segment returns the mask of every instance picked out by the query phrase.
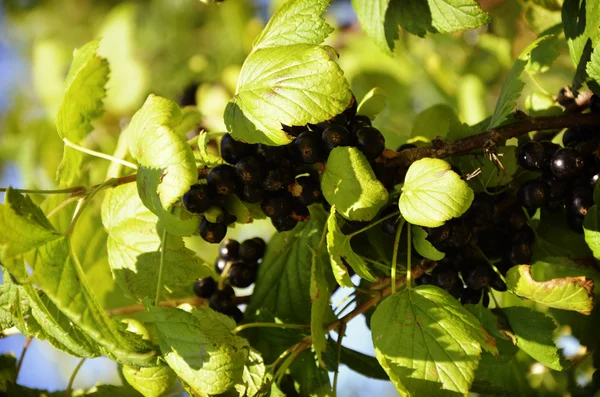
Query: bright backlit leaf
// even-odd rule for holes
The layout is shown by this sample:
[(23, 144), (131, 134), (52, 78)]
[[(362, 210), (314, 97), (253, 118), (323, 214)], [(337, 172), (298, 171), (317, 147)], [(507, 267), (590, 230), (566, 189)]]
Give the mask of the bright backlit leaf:
[(421, 227), (413, 225), (412, 227), (413, 237), (413, 245), (416, 251), (422, 256), (429, 259), (437, 261), (442, 259), (446, 256), (444, 253), (439, 251), (426, 239), (427, 233)]
[(474, 193), (465, 181), (461, 180), (460, 176), (451, 170), (450, 164), (441, 159), (425, 158), (412, 163), (405, 177), (405, 181), (399, 201), (399, 206), (402, 216), (411, 224), (429, 227), (436, 227), (440, 226), (450, 219), (459, 217), (469, 208), (474, 197)]
[(123, 366), (122, 373), (128, 384), (138, 391), (145, 397), (161, 397), (167, 391), (175, 385), (177, 380), (177, 376), (171, 368), (165, 365), (160, 366), (141, 368), (134, 367)]
[(388, 100), (388, 96), (384, 90), (380, 88), (376, 87), (369, 91), (361, 101), (358, 106), (357, 110), (357, 114), (366, 116), (373, 120), (375, 119), (378, 114), (384, 110), (387, 105)]

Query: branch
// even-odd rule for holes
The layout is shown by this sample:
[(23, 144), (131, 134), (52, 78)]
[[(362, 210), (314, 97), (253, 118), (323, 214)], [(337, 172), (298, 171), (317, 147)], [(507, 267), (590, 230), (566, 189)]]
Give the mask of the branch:
[[(195, 296), (177, 299), (167, 300), (160, 302), (159, 306), (164, 307), (174, 308), (182, 304), (189, 304), (195, 307), (208, 307), (208, 300)], [(110, 316), (124, 316), (140, 312), (146, 311), (146, 307), (142, 304), (136, 304), (129, 306), (105, 310), (106, 314)], [(234, 305), (245, 304), (249, 302), (249, 296), (242, 296), (240, 297), (234, 297)]]
[(600, 125), (600, 114), (563, 114), (556, 116), (534, 117), (527, 117), (512, 124), (500, 127), (451, 142), (444, 142), (440, 140), (435, 140), (432, 146), (422, 147), (404, 150), (401, 152), (387, 151), (383, 154), (386, 161), (386, 167), (406, 167), (418, 160), (426, 157), (435, 158), (444, 158), (449, 156), (465, 154), (477, 149), (499, 144), (508, 139), (516, 137), (532, 131), (538, 131), (567, 128), (578, 126), (595, 126)]

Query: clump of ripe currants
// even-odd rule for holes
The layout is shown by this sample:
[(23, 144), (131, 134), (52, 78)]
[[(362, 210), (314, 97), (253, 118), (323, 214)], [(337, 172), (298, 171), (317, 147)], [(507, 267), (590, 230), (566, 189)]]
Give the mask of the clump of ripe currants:
[(210, 170), (205, 183), (200, 182), (192, 186), (183, 198), (183, 203), (187, 210), (203, 216), (199, 232), (202, 238), (211, 243), (219, 243), (226, 237), (227, 226), (237, 219), (228, 214), (224, 206), (225, 198), (229, 195), (236, 195), (245, 203), (258, 204), (266, 216), (270, 218), (273, 225), (279, 232), (290, 231), (299, 223), (310, 219), (309, 206), (316, 203), (328, 204), (324, 202), (319, 176), (320, 167), (316, 164), (326, 162), (329, 153), (337, 146), (355, 146), (360, 149), (375, 168), (374, 160), (382, 154), (385, 148), (385, 140), (380, 131), (373, 127), (368, 117), (356, 114), (357, 105), (355, 99), (353, 104), (345, 111), (331, 120), (322, 123), (303, 126), (283, 126), (283, 131), (294, 138), (293, 142), (284, 146), (270, 146), (262, 144), (249, 144), (236, 140), (229, 134), (225, 134), (220, 141), (220, 155), (227, 164), (218, 165)]
[(198, 280), (194, 284), (194, 293), (199, 297), (209, 300), (209, 306), (214, 310), (231, 317), (238, 323), (242, 321), (244, 315), (234, 302), (235, 294), (234, 288), (246, 288), (250, 286), (256, 281), (259, 265), (265, 253), (266, 245), (263, 239), (257, 237), (240, 242), (232, 239), (227, 239), (222, 242), (219, 249), (219, 255), (215, 263), (215, 271), (222, 277), (222, 282), (218, 283), (214, 278), (210, 277)]

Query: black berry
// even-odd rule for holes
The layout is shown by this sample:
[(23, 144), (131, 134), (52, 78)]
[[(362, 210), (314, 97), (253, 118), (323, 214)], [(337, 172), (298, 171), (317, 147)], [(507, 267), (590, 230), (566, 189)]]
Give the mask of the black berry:
[(289, 216), (284, 216), (282, 217), (277, 217), (271, 218), (272, 223), (275, 228), (278, 232), (283, 232), (292, 230), (297, 224), (299, 222)]
[(255, 153), (256, 149), (256, 145), (247, 144), (236, 140), (228, 133), (222, 137), (220, 145), (221, 151), (221, 156), (227, 163), (234, 164), (240, 160), (245, 157), (251, 156)]
[(290, 193), (286, 192), (282, 192), (270, 195), (265, 198), (261, 203), (261, 207), (263, 211), (268, 217), (273, 218), (278, 218), (287, 217), (291, 214), (293, 198)]
[(380, 156), (383, 152), (385, 148), (385, 139), (379, 130), (375, 128), (366, 126), (360, 129), (356, 132), (357, 140), (356, 146), (365, 156), (369, 160), (373, 160)]
[(433, 280), (433, 284), (443, 289), (448, 290), (453, 289), (456, 285), (461, 284), (458, 274), (454, 269), (436, 267), (432, 273)]
[(237, 259), (239, 256), (240, 244), (238, 241), (231, 239), (225, 239), (221, 244), (219, 248), (219, 258), (229, 261)]
[(320, 137), (316, 133), (310, 132), (305, 132), (300, 134), (293, 143), (296, 152), (300, 157), (304, 163), (308, 164), (312, 164), (322, 160), (322, 155), (320, 147)]
[(504, 292), (507, 291), (507, 287), (506, 283), (502, 280), (498, 274), (495, 274), (495, 276), (491, 282), (490, 287), (500, 292)]
[(241, 260), (247, 263), (255, 263), (264, 256), (266, 245), (262, 239), (258, 238), (254, 238), (252, 239), (248, 239), (241, 243), (239, 253)]
[(207, 299), (211, 297), (217, 289), (217, 283), (211, 276), (206, 278), (200, 279), (194, 283), (193, 290), (196, 296)]
[(219, 195), (226, 195), (233, 194), (236, 189), (236, 170), (231, 166), (223, 164), (215, 167), (210, 171), (207, 177), (207, 182), (210, 189)]
[(555, 153), (550, 162), (550, 166), (551, 170), (555, 176), (561, 179), (569, 179), (574, 177), (584, 168), (584, 158), (576, 150), (569, 148), (562, 148)]
[(463, 305), (466, 304), (475, 304), (479, 303), (482, 297), (482, 290), (480, 289), (465, 288), (462, 295), (461, 300), (460, 300)]
[(203, 218), (201, 222), (199, 231), (202, 238), (207, 242), (215, 244), (221, 242), (226, 235), (227, 231), (227, 226), (223, 223), (212, 223)]
[(531, 180), (522, 184), (518, 192), (519, 203), (528, 209), (534, 209), (542, 207), (549, 199), (548, 186), (539, 180)]
[(544, 147), (541, 143), (532, 141), (530, 141), (520, 146), (517, 155), (518, 164), (522, 167), (529, 170), (538, 170), (544, 167), (545, 164), (546, 154)]
[(432, 276), (427, 274), (423, 274), (422, 276), (416, 279), (415, 280), (415, 285), (419, 286), (420, 285), (429, 285), (433, 284), (433, 278)]
[(530, 245), (525, 243), (521, 243), (512, 246), (509, 250), (507, 254), (508, 261), (513, 265), (519, 265), (526, 264), (530, 263), (532, 257), (532, 253)]
[(493, 270), (487, 263), (483, 262), (477, 262), (462, 272), (463, 279), (468, 288), (479, 290), (489, 285), (495, 275)]
[(258, 185), (241, 185), (238, 190), (238, 195), (241, 200), (248, 203), (258, 203), (263, 199), (264, 193), (262, 186)]
[(600, 97), (599, 97), (595, 94), (590, 98), (589, 105), (590, 111), (593, 113), (600, 113)]
[(576, 186), (571, 192), (566, 202), (567, 210), (571, 213), (583, 216), (585, 216), (590, 208), (594, 205), (593, 194), (593, 190), (587, 186)]
[(238, 262), (232, 264), (229, 270), (228, 279), (229, 277), (229, 283), (234, 287), (240, 288), (244, 288), (248, 287), (255, 282), (256, 278), (256, 274), (255, 270), (244, 262)]
[(283, 159), (286, 153), (286, 149), (285, 146), (270, 146), (263, 144), (259, 144), (257, 148), (257, 154), (263, 158), (267, 163), (276, 163)]
[(350, 133), (345, 127), (341, 126), (334, 125), (323, 131), (322, 138), (324, 142), (326, 147), (330, 150), (336, 147), (341, 146), (349, 146), (351, 142), (350, 137)]
[(311, 175), (312, 176), (302, 176), (296, 179), (296, 184), (300, 187), (299, 191), (294, 193), (299, 193), (298, 198), (304, 205), (310, 205), (316, 202), (320, 202), (322, 199), (322, 192), (319, 179), (315, 176)]
[(256, 158), (252, 157), (247, 157), (237, 162), (236, 166), (236, 170), (238, 178), (243, 184), (257, 184), (261, 182), (263, 178), (263, 174), (262, 165)]
[(196, 184), (191, 186), (189, 191), (184, 194), (182, 201), (185, 207), (189, 212), (196, 213), (202, 213), (208, 209), (212, 205), (212, 201), (210, 197), (208, 185), (204, 184)]
[(235, 296), (235, 292), (231, 286), (227, 285), (223, 290), (217, 290), (209, 299), (209, 307), (216, 311), (223, 313), (227, 312), (229, 310), (235, 306), (233, 299)]
[(226, 267), (228, 263), (228, 260), (221, 258), (217, 258), (214, 265), (215, 270), (217, 274), (222, 274)]
[(230, 317), (238, 324), (242, 322), (244, 317), (243, 313), (237, 306), (233, 306), (222, 313)]

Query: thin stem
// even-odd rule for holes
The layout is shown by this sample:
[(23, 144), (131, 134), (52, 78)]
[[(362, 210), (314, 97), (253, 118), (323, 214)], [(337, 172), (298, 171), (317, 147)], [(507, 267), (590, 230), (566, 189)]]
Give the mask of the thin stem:
[[(60, 194), (75, 193), (80, 192), (82, 195), (87, 189), (83, 186), (76, 186), (73, 187), (58, 189), (43, 190), (39, 189), (16, 189), (12, 188), (12, 190), (19, 193), (38, 194), (48, 194), (46, 195), (55, 194)], [(0, 188), (0, 192), (6, 192), (9, 188)]]
[(233, 263), (232, 261), (228, 261), (220, 276), (221, 276), (218, 282), (218, 288), (219, 290), (223, 290), (225, 286), (225, 282), (228, 278), (231, 267)]
[(412, 244), (411, 240), (412, 236), (412, 231), (411, 226), (412, 225), (408, 224), (407, 243), (407, 262), (406, 283), (407, 287), (409, 290), (413, 287), (411, 282), (412, 278), (412, 257), (411, 259), (412, 251)]
[(352, 297), (350, 295), (345, 298), (344, 299), (338, 306), (342, 306), (340, 305), (345, 302), (344, 306), (339, 310), (338, 311), (336, 307), (337, 314), (335, 315), (338, 316), (342, 313), (349, 307), (354, 303), (356, 302), (356, 299), (351, 299), (347, 303), (346, 300)]
[(336, 396), (337, 394), (337, 385), (339, 373), (339, 367), (341, 359), (341, 355), (342, 341), (343, 338), (345, 333), (346, 325), (347, 324), (344, 323), (340, 324), (340, 328), (338, 333), (337, 348), (337, 366), (336, 370), (334, 374), (333, 385), (333, 395)]
[(154, 303), (154, 305), (159, 305), (160, 301), (160, 296), (162, 288), (163, 279), (164, 263), (165, 261), (166, 249), (167, 233), (166, 229), (167, 228), (163, 229), (160, 251), (161, 249), (160, 256), (159, 268), (158, 272), (157, 287)]
[(86, 196), (82, 200), (81, 204), (78, 209), (77, 209), (69, 227), (65, 233), (66, 237), (71, 235), (78, 220), (81, 215), (86, 208), (94, 197), (94, 196), (107, 187), (112, 185), (115, 183), (115, 179), (110, 179), (97, 186)]
[(86, 358), (82, 358), (77, 365), (74, 370), (69, 380), (67, 388), (65, 391), (65, 397), (69, 397), (70, 396), (74, 381), (77, 375), (83, 364), (86, 360)]
[(492, 268), (496, 273), (502, 280), (502, 281), (506, 282), (506, 280), (504, 276), (498, 269), (495, 265), (485, 254), (478, 245), (476, 247), (480, 255)]
[(292, 329), (309, 329), (311, 325), (301, 324), (295, 324), (273, 323), (262, 323), (259, 322), (255, 323), (249, 323), (241, 325), (232, 330), (232, 334), (236, 334), (246, 329), (251, 328), (269, 328)]
[[(399, 241), (404, 224), (404, 218), (403, 221), (399, 224), (397, 228), (394, 242), (393, 253), (391, 272), (392, 294), (396, 293), (395, 283), (396, 285), (396, 279), (397, 263), (399, 247)], [(408, 227), (410, 230), (410, 225)], [(410, 246), (409, 249), (410, 252)]]
[(492, 290), (490, 289), (489, 293), (491, 296), (496, 306), (496, 308), (500, 308), (500, 306)]
[(137, 165), (122, 159), (120, 159), (104, 153), (85, 148), (69, 141), (67, 138), (62, 138), (65, 145), (70, 147), (78, 151), (97, 157), (113, 162), (117, 163), (122, 165), (136, 170), (138, 169)]
[(382, 222), (395, 216), (399, 216), (399, 211), (398, 211), (391, 214), (385, 216), (374, 222), (373, 222), (366, 226), (356, 231), (349, 234), (348, 233), (349, 238), (351, 238), (369, 229)]
[(21, 355), (18, 361), (15, 375), (15, 379), (14, 380), (16, 384), (18, 379), (18, 378), (24, 359), (32, 340), (28, 338), (24, 343)]
[(47, 214), (47, 218), (50, 218), (63, 208), (67, 206), (74, 201), (78, 200), (80, 198), (76, 196), (70, 196), (58, 205)]

